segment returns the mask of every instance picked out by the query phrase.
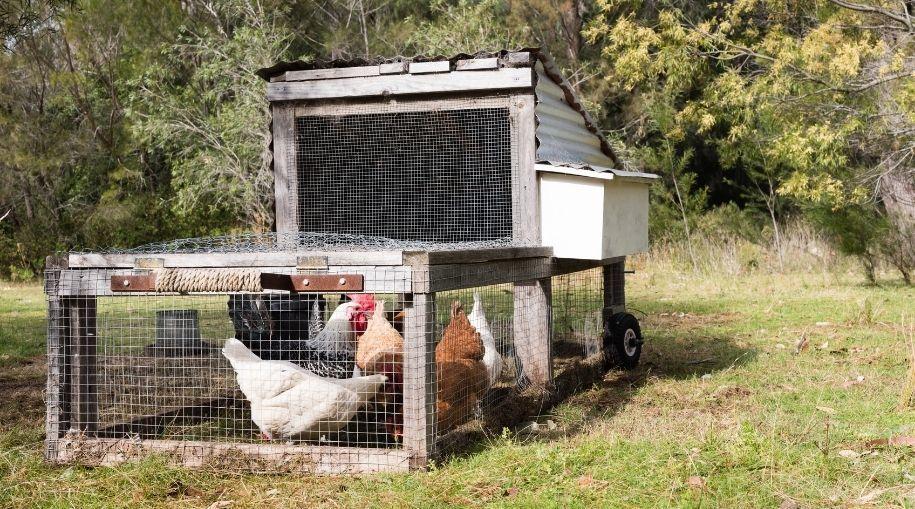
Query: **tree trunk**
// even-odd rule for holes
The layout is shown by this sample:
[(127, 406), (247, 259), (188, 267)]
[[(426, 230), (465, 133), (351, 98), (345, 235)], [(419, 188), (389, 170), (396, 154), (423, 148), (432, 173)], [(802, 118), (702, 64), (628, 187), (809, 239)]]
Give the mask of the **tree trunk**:
[(900, 168), (883, 176), (878, 187), (878, 193), (883, 203), (890, 221), (894, 227), (898, 252), (906, 266), (905, 270), (915, 267), (915, 175)]

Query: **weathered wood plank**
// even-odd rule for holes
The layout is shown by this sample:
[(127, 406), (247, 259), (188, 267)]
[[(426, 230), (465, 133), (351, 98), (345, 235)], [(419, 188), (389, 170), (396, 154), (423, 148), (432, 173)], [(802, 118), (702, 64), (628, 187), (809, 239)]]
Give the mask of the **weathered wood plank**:
[(533, 86), (533, 71), (529, 68), (506, 69), (492, 71), (466, 72), (428, 75), (422, 74), (398, 75), (389, 75), (322, 81), (269, 83), (267, 89), (268, 100), (273, 101), (308, 100), (332, 98), (415, 94), (445, 92), (461, 92), (529, 88)]
[(573, 259), (565, 258), (554, 258), (553, 263), (552, 276), (561, 275), (609, 265), (622, 261), (626, 257), (614, 257), (600, 260)]
[(407, 72), (408, 66), (408, 62), (394, 62), (390, 63), (381, 64), (379, 67), (380, 74), (384, 75), (393, 74), (402, 74)]
[(251, 253), (176, 253), (149, 255), (119, 254), (104, 254), (86, 253), (69, 255), (69, 268), (140, 268), (137, 260), (154, 256), (161, 259), (165, 268), (269, 267), (284, 266), (295, 267), (300, 257), (308, 256), (326, 258), (329, 265), (360, 265), (399, 266), (403, 265), (403, 251), (393, 250), (391, 251), (321, 251), (296, 252), (286, 251)]
[(406, 307), (406, 314), (404, 322), (403, 399), (403, 440), (404, 448), (411, 453), (411, 468), (425, 468), (434, 456), (436, 417), (437, 380), (436, 375), (434, 326), (435, 314), (435, 297), (431, 294), (413, 294), (412, 301)]
[(332, 68), (294, 71), (287, 71), (284, 75), (284, 81), (301, 81), (358, 77), (377, 76), (380, 74), (379, 66), (362, 66), (360, 67)]
[(498, 58), (480, 58), (478, 59), (461, 59), (456, 62), (456, 70), (459, 71), (482, 70), (497, 69), (499, 65)]
[(489, 261), (552, 256), (554, 250), (550, 247), (532, 246), (528, 247), (512, 247), (469, 249), (446, 251), (422, 251), (404, 252), (404, 263), (413, 266), (464, 263), (475, 263)]
[(439, 73), (450, 72), (450, 61), (432, 61), (430, 62), (414, 62), (409, 64), (409, 72), (412, 74), (420, 74)]
[(551, 279), (545, 278), (515, 284), (513, 290), (514, 301), (513, 312), (513, 327), (515, 352), (522, 364), (522, 374), (531, 385), (547, 388), (552, 381), (551, 342)]
[[(361, 101), (333, 102), (321, 101), (297, 103), (295, 116), (341, 116), (357, 114), (364, 114), (367, 108), (377, 113), (429, 112), (434, 111), (444, 111), (483, 108), (508, 108), (511, 103), (509, 97), (468, 97), (430, 98), (426, 96), (404, 96), (393, 102), (383, 97), (368, 99)], [(403, 78), (410, 79), (409, 75)]]
[(625, 311), (625, 258), (623, 258), (619, 262), (603, 266), (603, 300), (605, 316)]
[(58, 439), (69, 426), (69, 418), (67, 400), (69, 388), (66, 368), (67, 350), (66, 346), (69, 318), (66, 310), (58, 296), (58, 284), (61, 270), (65, 270), (67, 261), (65, 257), (49, 256), (46, 263), (45, 282), (45, 292), (48, 298), (47, 346), (48, 366), (46, 386), (47, 402), (45, 426), (46, 430), (44, 457), (49, 461), (55, 461), (58, 453)]
[(286, 104), (272, 105), (273, 121), (272, 127), (273, 143), (274, 197), (275, 201), (275, 221), (276, 231), (280, 233), (298, 231), (295, 202), (297, 197), (297, 178), (294, 159), (295, 134), (294, 129), (294, 106)]
[(407, 472), (410, 467), (410, 456), (407, 451), (399, 449), (386, 449), (278, 444), (272, 443), (256, 444), (166, 440), (146, 440), (74, 437), (61, 440), (57, 462), (62, 463), (74, 463), (93, 466), (112, 466), (141, 459), (151, 454), (163, 454), (171, 465), (189, 468), (209, 468), (232, 471), (248, 471), (268, 473), (302, 473), (332, 475), (383, 472)]
[(413, 275), (413, 287), (415, 292), (434, 292), (532, 280), (551, 277), (552, 258), (536, 258), (492, 261), (470, 264), (454, 264), (430, 265), (427, 270), (420, 267), (414, 268)]
[[(360, 274), (364, 276), (363, 291), (373, 293), (408, 293), (412, 291), (412, 276), (413, 268), (405, 266), (336, 265), (320, 272), (331, 274)], [(110, 281), (112, 277), (134, 274), (132, 270), (91, 268), (66, 270), (61, 273), (57, 294), (62, 297), (72, 297), (84, 295), (103, 296), (118, 295), (110, 289)], [(296, 270), (294, 266), (258, 266), (257, 268), (265, 272), (285, 273)], [(223, 294), (228, 292), (220, 291), (218, 292), (192, 292), (196, 294)], [(137, 292), (138, 296), (154, 292)], [(171, 294), (175, 292), (165, 292)]]
[(71, 371), (70, 393), (71, 411), (70, 427), (90, 435), (98, 429), (97, 343), (97, 331), (96, 327), (97, 301), (94, 296), (81, 296), (68, 299), (70, 330), (71, 353), (70, 357)]
[(517, 241), (538, 246), (541, 240), (541, 233), (539, 199), (539, 186), (536, 171), (536, 139), (535, 100), (532, 94), (513, 96), (511, 112), (512, 126), (512, 152), (515, 174), (512, 180), (516, 206), (513, 207), (513, 237)]

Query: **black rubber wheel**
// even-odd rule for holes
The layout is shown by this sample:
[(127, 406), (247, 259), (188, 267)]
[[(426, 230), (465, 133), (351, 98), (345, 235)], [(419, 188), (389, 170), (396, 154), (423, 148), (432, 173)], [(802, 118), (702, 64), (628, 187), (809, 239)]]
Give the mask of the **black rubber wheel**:
[(643, 340), (639, 322), (634, 316), (628, 313), (617, 313), (607, 318), (604, 325), (603, 348), (605, 369), (616, 367), (627, 369), (635, 368), (638, 364), (642, 349)]

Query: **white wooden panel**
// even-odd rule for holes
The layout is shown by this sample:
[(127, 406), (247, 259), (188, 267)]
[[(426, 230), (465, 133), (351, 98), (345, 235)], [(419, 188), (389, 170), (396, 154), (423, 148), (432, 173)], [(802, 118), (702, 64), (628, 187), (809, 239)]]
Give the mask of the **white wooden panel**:
[(553, 173), (540, 173), (540, 190), (541, 224), (543, 245), (552, 246), (556, 257), (568, 258), (597, 259), (601, 258), (604, 209), (604, 181), (572, 175)]
[(533, 87), (533, 75), (531, 68), (507, 68), (493, 71), (462, 72), (428, 75), (386, 75), (371, 77), (349, 78), (296, 82), (283, 82), (269, 83), (267, 87), (268, 100), (274, 101), (324, 99), (329, 98), (411, 94), (445, 92), (496, 90)]
[(648, 247), (648, 227), (649, 185), (639, 182), (617, 180), (605, 185), (604, 206), (604, 221), (603, 258), (627, 255), (647, 251)]
[(602, 260), (646, 251), (648, 247), (648, 182), (615, 179), (611, 180), (573, 174), (540, 172), (541, 213), (543, 245), (554, 247), (554, 257), (593, 260)]
[(402, 74), (407, 72), (408, 64), (407, 62), (394, 62), (392, 63), (380, 64), (379, 69), (380, 74), (384, 75), (391, 74)]

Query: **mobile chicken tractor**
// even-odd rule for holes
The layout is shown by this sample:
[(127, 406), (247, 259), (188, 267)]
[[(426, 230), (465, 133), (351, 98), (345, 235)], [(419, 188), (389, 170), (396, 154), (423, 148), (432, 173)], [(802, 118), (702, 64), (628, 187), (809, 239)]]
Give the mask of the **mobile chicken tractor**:
[(443, 59), (282, 63), (261, 71), (271, 106), (275, 192), (275, 233), (182, 240), (119, 251), (67, 254), (49, 258), (46, 279), (49, 313), (46, 457), (52, 462), (109, 465), (156, 453), (179, 465), (277, 472), (356, 473), (421, 469), (490, 429), (517, 424), (531, 398), (541, 403), (562, 388), (571, 372), (637, 364), (643, 342), (638, 321), (624, 310), (624, 257), (647, 248), (648, 188), (654, 176), (621, 170), (622, 166), (550, 59), (537, 49)]

